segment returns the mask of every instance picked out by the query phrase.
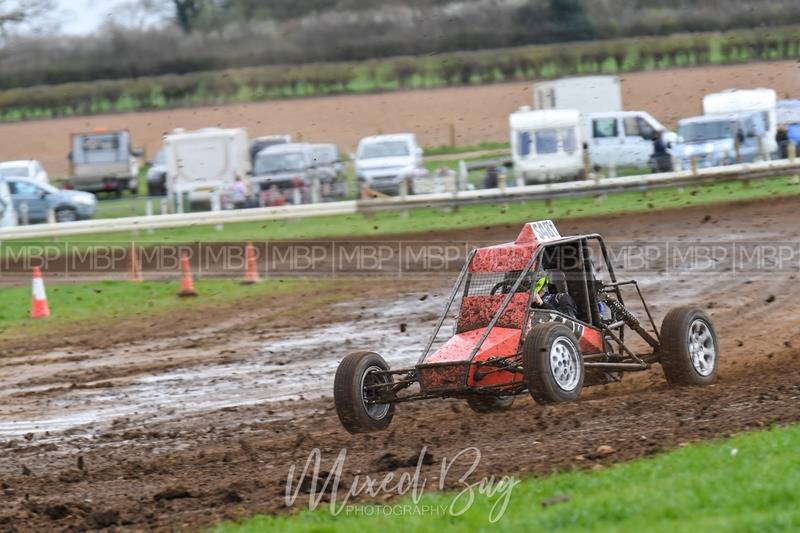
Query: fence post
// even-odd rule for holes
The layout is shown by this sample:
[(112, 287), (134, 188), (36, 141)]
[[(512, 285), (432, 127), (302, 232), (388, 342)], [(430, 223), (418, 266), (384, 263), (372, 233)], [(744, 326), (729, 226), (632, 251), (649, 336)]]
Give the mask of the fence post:
[(47, 222), (48, 224), (52, 224), (56, 223), (55, 210), (51, 207), (47, 209)]
[(321, 203), (321, 196), (320, 192), (321, 190), (319, 177), (315, 175), (312, 179), (311, 188), (311, 203)]
[[(408, 199), (408, 179), (405, 178), (400, 181), (399, 186), (399, 190), (400, 198), (401, 202), (405, 203)], [(408, 208), (401, 211), (401, 218), (408, 218), (409, 214)]]
[(759, 161), (767, 161), (768, 159), (766, 155), (766, 151), (764, 141), (762, 137), (758, 137), (758, 155)]
[(735, 139), (735, 146), (736, 164), (741, 164), (741, 141), (738, 135), (737, 135)]
[[(145, 215), (149, 218), (153, 216), (153, 209), (152, 200), (147, 200), (145, 206)], [(153, 234), (154, 230), (151, 228), (149, 228), (145, 231), (149, 234)]]
[[(221, 211), (221, 191), (217, 188), (212, 194), (211, 204), (212, 212), (217, 212)], [(218, 232), (224, 230), (224, 225), (219, 223), (214, 225), (214, 229)]]
[(691, 159), (691, 171), (693, 176), (696, 176), (698, 173), (698, 156), (692, 156)]
[(20, 206), (19, 219), (21, 225), (29, 225), (29, 207), (27, 203), (23, 201)]

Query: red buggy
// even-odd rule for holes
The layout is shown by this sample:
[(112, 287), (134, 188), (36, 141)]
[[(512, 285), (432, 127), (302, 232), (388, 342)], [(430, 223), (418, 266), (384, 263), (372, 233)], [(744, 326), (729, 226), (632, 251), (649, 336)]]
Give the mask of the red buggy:
[[(427, 346), (414, 367), (392, 370), (380, 355), (368, 351), (351, 353), (342, 360), (335, 375), (334, 396), (337, 413), (344, 427), (352, 434), (382, 430), (390, 424), (397, 403), (423, 399), (455, 397), (465, 398), (472, 409), (481, 413), (509, 409), (516, 395), (527, 392), (540, 404), (576, 401), (583, 387), (619, 381), (624, 372), (645, 370), (659, 362), (669, 383), (683, 385), (706, 385), (715, 378), (720, 350), (712, 322), (704, 311), (691, 307), (677, 307), (668, 312), (658, 330), (636, 281), (617, 281), (604, 240), (597, 234), (561, 237), (551, 220), (527, 223), (514, 242), (472, 250), (467, 258)], [(575, 312), (537, 306), (542, 300), (536, 296), (544, 278), (549, 290), (568, 295)], [(454, 334), (434, 350), (438, 338), (456, 300), (461, 300), (454, 322)], [(632, 313), (623, 298), (623, 289), (633, 290), (644, 321)], [(637, 334), (633, 340), (625, 337), (629, 331)], [(598, 262), (605, 275), (597, 274)]]

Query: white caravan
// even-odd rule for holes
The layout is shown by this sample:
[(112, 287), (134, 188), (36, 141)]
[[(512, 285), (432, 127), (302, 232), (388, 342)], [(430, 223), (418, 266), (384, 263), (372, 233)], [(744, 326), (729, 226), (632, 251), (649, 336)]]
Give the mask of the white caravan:
[(776, 137), (777, 131), (777, 93), (772, 89), (761, 89), (743, 90), (730, 89), (722, 92), (705, 95), (703, 99), (703, 114), (708, 115), (727, 115), (735, 113), (754, 112), (759, 112), (763, 114), (766, 127), (766, 133), (763, 138), (765, 157), (770, 158), (776, 156), (778, 149)]
[(578, 179), (583, 178), (583, 167), (582, 136), (580, 126), (580, 113), (576, 110), (532, 110), (528, 107), (524, 107), (509, 116), (511, 134), (510, 138), (513, 164), (518, 184), (525, 184)]
[(247, 132), (243, 129), (230, 129), (211, 128), (190, 132), (178, 130), (164, 137), (164, 146), (167, 170), (167, 187), (169, 196), (174, 201), (188, 192), (190, 202), (211, 202), (216, 194), (224, 193), (231, 188), (237, 177), (247, 181), (251, 167)]

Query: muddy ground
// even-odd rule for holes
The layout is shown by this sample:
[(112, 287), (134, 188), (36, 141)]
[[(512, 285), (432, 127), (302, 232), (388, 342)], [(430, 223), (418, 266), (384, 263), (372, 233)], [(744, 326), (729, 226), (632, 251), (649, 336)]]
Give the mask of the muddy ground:
[[(416, 132), (423, 146), (431, 147), (449, 144), (451, 124), (455, 130), (457, 145), (471, 145), (486, 141), (508, 141), (508, 115), (521, 106), (532, 104), (531, 82), (515, 82), (473, 87), (451, 88), (263, 102), (247, 104), (69, 118), (0, 125), (0, 160), (17, 159), (39, 159), (53, 176), (65, 176), (68, 171), (67, 153), (70, 133), (102, 128), (130, 130), (135, 146), (143, 146), (151, 157), (160, 148), (162, 136), (174, 128), (196, 129), (208, 127), (246, 127), (251, 136), (279, 133), (286, 133), (309, 142), (336, 142), (345, 154), (354, 150), (359, 139), (367, 135), (405, 131)], [(744, 89), (762, 87), (775, 88), (780, 98), (797, 97), (800, 84), (800, 62), (781, 61), (632, 73), (622, 75), (623, 101), (626, 109), (647, 111), (667, 126), (674, 127), (678, 119), (700, 114), (703, 94), (731, 88)]]
[[(722, 352), (719, 381), (707, 388), (668, 388), (658, 366), (616, 384), (585, 390), (580, 402), (544, 408), (521, 396), (504, 416), (474, 414), (463, 401), (450, 400), (401, 405), (388, 432), (354, 437), (341, 430), (331, 400), (331, 383), (338, 359), (350, 351), (369, 347), (383, 354), (395, 368), (416, 360), (448, 291), (449, 276), (368, 279), (348, 297), (311, 311), (300, 306), (302, 298), (251, 302), (236, 315), (229, 307), (197, 316), (175, 316), (147, 322), (131, 333), (84, 330), (65, 339), (37, 340), (36, 349), (5, 349), (0, 362), (0, 502), (0, 528), (26, 530), (78, 529), (123, 526), (133, 529), (198, 529), (228, 518), (304, 509), (307, 498), (303, 491), (292, 507), (286, 506), (285, 489), (290, 465), (302, 468), (313, 449), (320, 449), (323, 470), (328, 471), (342, 448), (347, 450), (341, 490), (347, 490), (357, 473), (380, 478), (390, 472), (412, 472), (423, 447), (427, 450), (420, 472), (428, 487), (438, 484), (443, 460), (452, 460), (465, 446), (480, 449), (481, 461), (469, 480), (504, 474), (545, 474), (559, 469), (590, 468), (666, 450), (687, 442), (725, 436), (739, 431), (800, 420), (800, 331), (797, 318), (800, 307), (797, 199), (569, 221), (559, 224), (562, 234), (599, 231), (614, 249), (651, 250), (648, 265), (617, 255), (615, 263), (640, 280), (659, 322), (670, 306), (692, 303), (708, 309), (717, 326)], [(520, 228), (501, 227), (415, 236), (419, 240), (512, 240)], [(717, 251), (690, 261), (657, 255), (662, 248), (685, 251), (692, 242), (715, 245)], [(452, 488), (467, 462), (459, 462), (442, 483)], [(772, 255), (757, 243), (786, 248)]]

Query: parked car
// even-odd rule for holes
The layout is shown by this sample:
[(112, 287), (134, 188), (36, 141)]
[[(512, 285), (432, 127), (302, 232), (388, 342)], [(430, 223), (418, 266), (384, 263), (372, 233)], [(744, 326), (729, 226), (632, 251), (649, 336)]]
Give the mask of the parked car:
[[(286, 202), (297, 203), (309, 201), (310, 188), (316, 179), (323, 187), (322, 193), (327, 184), (329, 188), (335, 184), (331, 170), (327, 168), (316, 165), (311, 145), (303, 143), (292, 143), (272, 146), (263, 150), (257, 155), (253, 171), (252, 183), (258, 191), (277, 193), (281, 195)], [(274, 204), (274, 198), (269, 202)]]
[(318, 168), (325, 175), (323, 179), (323, 187), (327, 189), (323, 192), (323, 196), (328, 197), (340, 197), (346, 195), (347, 191), (346, 182), (347, 178), (345, 168), (336, 144), (311, 144), (313, 162)]
[(165, 196), (167, 193), (167, 178), (168, 172), (166, 154), (165, 148), (161, 148), (151, 162), (146, 176), (149, 196)]
[(22, 217), (25, 210), (24, 203), (27, 207), (28, 222), (47, 222), (49, 209), (53, 209), (56, 222), (66, 222), (91, 218), (96, 213), (97, 205), (97, 200), (94, 194), (82, 191), (58, 189), (49, 184), (44, 184), (21, 178), (6, 179), (17, 215)]
[(139, 167), (137, 159), (142, 154), (141, 150), (134, 150), (131, 145), (130, 134), (125, 130), (115, 131), (98, 130), (90, 133), (78, 133), (72, 135), (69, 157), (71, 168), (71, 176), (66, 182), (67, 188), (94, 192), (113, 192), (119, 197), (126, 189), (134, 194), (138, 192), (138, 183)]
[[(359, 142), (357, 152), (354, 157), (356, 175), (359, 186), (367, 185), (373, 190), (385, 193), (398, 194), (400, 187), (400, 183), (404, 180), (410, 180), (427, 175), (422, 159), (423, 151), (419, 145), (415, 135), (410, 133), (372, 136), (364, 138)], [(413, 186), (409, 192), (413, 194)]]
[(18, 218), (10, 192), (8, 185), (5, 180), (0, 179), (0, 228), (13, 227), (18, 224)]
[(263, 150), (272, 146), (292, 143), (292, 135), (269, 135), (267, 136), (263, 136), (257, 137), (250, 142), (250, 151), (251, 165), (255, 167), (255, 160), (257, 155)]
[(8, 178), (17, 177), (30, 179), (39, 183), (49, 183), (49, 177), (47, 173), (40, 162), (35, 160), (18, 160), (16, 161), (8, 161), (0, 163), (0, 178)]
[(759, 157), (760, 145), (764, 144), (768, 132), (765, 126), (762, 112), (724, 115), (705, 115), (680, 120), (678, 124), (678, 142), (672, 147), (673, 156), (684, 170), (691, 168), (693, 159), (697, 161), (698, 167), (712, 167), (737, 163), (737, 142), (741, 162), (753, 162)]

